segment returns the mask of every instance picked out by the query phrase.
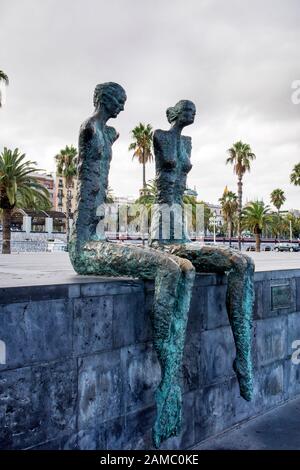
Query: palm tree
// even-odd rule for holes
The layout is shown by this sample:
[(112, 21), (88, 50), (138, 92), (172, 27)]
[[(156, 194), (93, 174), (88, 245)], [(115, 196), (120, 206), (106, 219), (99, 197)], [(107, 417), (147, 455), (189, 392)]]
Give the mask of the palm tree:
[(297, 238), (300, 238), (300, 217), (297, 217), (295, 214), (289, 213), (287, 216), (292, 225), (293, 236)]
[(270, 200), (277, 210), (277, 214), (272, 217), (272, 221), (271, 226), (272, 231), (275, 235), (275, 237), (279, 239), (281, 234), (284, 230), (285, 226), (284, 221), (280, 215), (280, 209), (284, 202), (285, 202), (286, 198), (283, 190), (279, 188), (273, 190), (270, 197)]
[(244, 143), (241, 141), (237, 141), (239, 142), (234, 143), (232, 147), (227, 150), (229, 156), (226, 161), (226, 164), (234, 164), (234, 172), (238, 178), (238, 231), (239, 245), (239, 249), (241, 249), (241, 224), (242, 202), (242, 189), (243, 185), (242, 180), (244, 175), (246, 171), (250, 171), (250, 164), (256, 157), (251, 148), (249, 144)]
[[(1, 70), (0, 71), (0, 86), (2, 82), (3, 83), (7, 86), (9, 85), (9, 79), (7, 75)], [(2, 107), (2, 102), (1, 89), (0, 92), (0, 107)]]
[(228, 228), (228, 232), (230, 247), (231, 245), (232, 229), (233, 225), (233, 221), (238, 209), (238, 196), (233, 192), (228, 190), (227, 185), (224, 190), (223, 196), (219, 200), (221, 204), (223, 216)]
[(292, 172), (290, 176), (290, 182), (296, 186), (300, 186), (300, 163), (299, 163), (295, 165)]
[(131, 131), (133, 142), (129, 146), (129, 151), (134, 151), (133, 155), (133, 159), (136, 158), (138, 159), (139, 163), (143, 165), (143, 193), (146, 189), (146, 163), (153, 161), (152, 145), (153, 147), (153, 133), (152, 126), (149, 124), (146, 125), (141, 123)]
[[(155, 203), (157, 194), (157, 182), (155, 177), (153, 180), (148, 181), (143, 189), (143, 191), (139, 198), (134, 202), (137, 206), (137, 214), (142, 222), (143, 228), (145, 223), (149, 228), (151, 224), (152, 207)], [(129, 216), (128, 220), (130, 224), (134, 218), (130, 217)], [(144, 236), (143, 238), (143, 244), (145, 244)]]
[(279, 188), (273, 190), (270, 197), (272, 204), (276, 207), (278, 215), (279, 215), (280, 209), (281, 207), (284, 203), (286, 199), (285, 195), (283, 190)]
[[(206, 236), (207, 232), (207, 231), (211, 231), (211, 220), (213, 216), (213, 213), (209, 206), (208, 207), (207, 203), (202, 200), (196, 202), (197, 205), (201, 205), (203, 206), (204, 214), (204, 231)], [(184, 196), (184, 198), (186, 197), (188, 196)]]
[(283, 217), (278, 213), (273, 213), (272, 216), (270, 223), (270, 227), (272, 235), (273, 236), (277, 239), (280, 239), (281, 234), (282, 234), (285, 227), (284, 228), (284, 224)]
[(261, 237), (262, 233), (271, 222), (271, 216), (269, 206), (265, 206), (264, 201), (254, 201), (247, 204), (243, 210), (242, 215), (242, 221), (243, 227), (251, 231), (255, 234), (256, 244), (256, 251), (260, 253)]
[(67, 243), (67, 247), (69, 242), (70, 217), (71, 211), (71, 198), (72, 200), (71, 188), (74, 183), (74, 179), (77, 174), (77, 149), (71, 145), (72, 146), (67, 146), (61, 150), (59, 154), (55, 156), (56, 161), (57, 165), (57, 172), (58, 176), (64, 177), (65, 181), (66, 189), (67, 193), (66, 204), (66, 221)]
[(108, 204), (110, 204), (114, 203), (115, 198), (114, 194), (113, 189), (109, 186), (107, 189), (105, 202)]
[(149, 211), (150, 208), (151, 210), (152, 205), (155, 203), (157, 194), (157, 182), (155, 177), (153, 180), (149, 180), (145, 185), (143, 193), (135, 202), (137, 204), (145, 205)]
[(25, 160), (25, 154), (21, 154), (17, 148), (13, 151), (5, 148), (0, 155), (0, 209), (2, 209), (3, 236), (2, 253), (6, 254), (10, 254), (11, 250), (11, 231), (10, 231), (12, 212), (17, 207), (38, 207), (38, 204), (49, 204), (49, 193), (47, 189), (39, 183), (34, 176), (34, 173), (41, 170), (35, 167), (36, 162)]

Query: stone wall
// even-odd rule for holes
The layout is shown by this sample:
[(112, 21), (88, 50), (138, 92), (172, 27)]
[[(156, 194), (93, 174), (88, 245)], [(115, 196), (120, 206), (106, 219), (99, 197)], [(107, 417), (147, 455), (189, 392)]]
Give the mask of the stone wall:
[[(46, 232), (31, 232), (28, 234), (24, 231), (12, 231), (11, 234), (11, 252), (15, 253), (26, 252), (46, 252), (47, 250), (49, 240), (60, 240), (66, 243), (66, 234), (59, 232), (53, 232), (51, 235)], [(2, 253), (2, 243), (3, 235), (2, 231), (0, 231), (0, 253)]]
[[(153, 284), (119, 279), (114, 280), (65, 285), (0, 289), (0, 340), (6, 344), (6, 364), (0, 364), (0, 449), (151, 449), (151, 427), (155, 416), (154, 391), (159, 382), (160, 371), (152, 345), (149, 315), (152, 301)], [(256, 273), (256, 296), (253, 351), (255, 367), (255, 398), (250, 404), (239, 397), (237, 381), (233, 372), (234, 344), (225, 309), (226, 278), (213, 275), (197, 275), (189, 319), (183, 371), (184, 397), (184, 419), (182, 435), (164, 442), (162, 449), (186, 449), (207, 438), (278, 405), (300, 393), (300, 365), (293, 365), (291, 358), (293, 341), (300, 338), (300, 270), (261, 273)]]

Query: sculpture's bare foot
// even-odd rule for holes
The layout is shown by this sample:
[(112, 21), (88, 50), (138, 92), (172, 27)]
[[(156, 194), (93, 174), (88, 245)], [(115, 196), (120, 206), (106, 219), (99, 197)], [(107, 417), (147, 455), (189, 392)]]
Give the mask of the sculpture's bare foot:
[(237, 376), (240, 390), (240, 393), (243, 398), (248, 401), (252, 401), (251, 400), (253, 396), (253, 382), (251, 364), (245, 367), (244, 367), (240, 364), (239, 363), (238, 359), (235, 359), (233, 363), (233, 368)]
[(153, 442), (155, 447), (159, 448), (162, 441), (178, 434), (181, 426), (181, 390), (179, 385), (174, 384), (169, 387), (159, 387), (156, 392), (157, 416), (153, 429)]

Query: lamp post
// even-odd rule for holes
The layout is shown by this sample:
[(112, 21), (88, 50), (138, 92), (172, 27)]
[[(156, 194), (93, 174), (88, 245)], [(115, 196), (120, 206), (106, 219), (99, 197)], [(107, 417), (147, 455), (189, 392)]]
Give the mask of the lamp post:
[(211, 224), (212, 222), (213, 228), (213, 243), (216, 244), (216, 219), (217, 215), (216, 211), (214, 211), (212, 217), (210, 219)]
[(71, 208), (72, 192), (70, 188), (67, 188), (67, 192), (66, 209), (66, 226), (67, 244), (67, 250), (68, 250), (70, 234), (70, 222)]
[(290, 227), (290, 240), (292, 243), (293, 237), (292, 226), (292, 222), (290, 219), (289, 223)]

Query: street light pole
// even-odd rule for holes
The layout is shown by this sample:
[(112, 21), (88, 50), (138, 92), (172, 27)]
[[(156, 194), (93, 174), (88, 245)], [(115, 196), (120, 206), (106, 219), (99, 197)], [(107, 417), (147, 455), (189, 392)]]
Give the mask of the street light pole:
[(213, 226), (213, 243), (216, 244), (216, 218), (217, 214), (216, 211), (214, 211), (212, 216), (210, 217), (209, 221)]
[(216, 211), (214, 211), (213, 216), (213, 234), (214, 244), (216, 244)]
[(290, 241), (294, 240), (293, 239), (292, 226), (292, 221), (291, 220), (289, 221), (290, 227)]
[(67, 187), (67, 191), (66, 210), (66, 223), (67, 247), (67, 251), (69, 246), (70, 230), (70, 223), (71, 205), (72, 193), (69, 187)]

